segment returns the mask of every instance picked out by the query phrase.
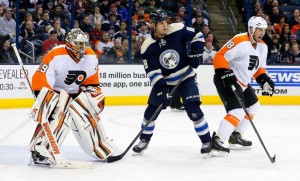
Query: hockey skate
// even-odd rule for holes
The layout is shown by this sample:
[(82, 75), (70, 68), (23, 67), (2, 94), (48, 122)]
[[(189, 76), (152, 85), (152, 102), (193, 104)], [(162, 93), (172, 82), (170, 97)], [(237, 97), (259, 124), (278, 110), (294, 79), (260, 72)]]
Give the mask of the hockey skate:
[(149, 142), (149, 141), (142, 139), (140, 142), (133, 147), (133, 156), (135, 156), (143, 154), (144, 150), (146, 150), (148, 146)]
[(207, 142), (209, 143), (203, 143), (202, 146), (201, 151), (200, 151), (204, 158), (207, 158), (211, 157), (211, 151), (212, 149), (211, 142)]
[(223, 142), (221, 142), (219, 137), (217, 136), (215, 132), (214, 131), (212, 138), (212, 156), (217, 157), (225, 157), (229, 154), (230, 150), (227, 148), (223, 146)]
[(229, 146), (228, 147), (233, 150), (247, 150), (251, 149), (252, 143), (253, 142), (243, 139), (240, 133), (238, 132), (233, 132), (230, 137), (228, 141), (229, 142)]

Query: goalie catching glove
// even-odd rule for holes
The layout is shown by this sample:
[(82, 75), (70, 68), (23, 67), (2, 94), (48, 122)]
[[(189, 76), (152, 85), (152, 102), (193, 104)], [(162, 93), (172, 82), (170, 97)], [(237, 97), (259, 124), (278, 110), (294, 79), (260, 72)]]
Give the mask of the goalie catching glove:
[(191, 67), (196, 69), (199, 65), (203, 63), (203, 57), (202, 59), (203, 50), (198, 50), (196, 51), (191, 51), (188, 55), (189, 63)]
[(261, 85), (260, 86), (262, 89), (262, 95), (265, 96), (272, 96), (274, 92), (275, 85), (271, 78), (268, 76), (266, 76), (268, 75), (264, 73), (260, 75), (256, 78), (256, 82)]
[(97, 86), (80, 86), (81, 90), (88, 96), (89, 100), (92, 105), (93, 108), (97, 108), (96, 113), (99, 114), (104, 110), (105, 102), (105, 97), (103, 93), (102, 92), (101, 88)]

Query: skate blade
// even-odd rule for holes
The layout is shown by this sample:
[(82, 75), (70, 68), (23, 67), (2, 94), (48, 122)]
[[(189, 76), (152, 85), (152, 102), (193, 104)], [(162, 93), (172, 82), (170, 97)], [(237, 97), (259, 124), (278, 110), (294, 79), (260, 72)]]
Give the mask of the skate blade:
[(228, 157), (228, 152), (220, 151), (216, 150), (212, 150), (211, 153), (211, 157)]
[(206, 159), (212, 157), (212, 151), (208, 153), (202, 153), (203, 158)]
[(253, 147), (251, 146), (244, 146), (237, 144), (228, 144), (228, 148), (232, 150), (249, 150)]
[(143, 154), (145, 152), (143, 151), (139, 153), (133, 151), (132, 156), (138, 156)]

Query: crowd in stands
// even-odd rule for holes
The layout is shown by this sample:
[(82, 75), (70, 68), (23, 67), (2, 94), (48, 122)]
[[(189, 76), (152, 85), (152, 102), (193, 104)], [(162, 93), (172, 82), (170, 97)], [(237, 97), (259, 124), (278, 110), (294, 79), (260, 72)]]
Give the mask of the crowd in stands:
[[(171, 0), (135, 0), (133, 3), (133, 8), (131, 40), (128, 39), (129, 35), (128, 28), (128, 15), (129, 5), (127, 0), (104, 0), (100, 1), (88, 0), (75, 0), (75, 17), (74, 26), (82, 29), (90, 38), (90, 45), (98, 55), (100, 63), (124, 63), (128, 62), (129, 41), (131, 41), (131, 54), (133, 63), (141, 63), (141, 59), (139, 50), (144, 40), (150, 36), (150, 12), (156, 8), (161, 7), (167, 11), (170, 17), (169, 23), (183, 23), (188, 25), (188, 21), (186, 9), (187, 5), (187, 0), (181, 0), (177, 1)], [(41, 57), (55, 46), (64, 43), (64, 36), (71, 28), (71, 1), (61, 0), (24, 0), (20, 2), (20, 9), (19, 13), (20, 21), (20, 46), (22, 51), (31, 56), (35, 53), (36, 57)], [(300, 1), (290, 0), (249, 0), (252, 7), (251, 15), (262, 16), (268, 23), (268, 28), (263, 39), (269, 47), (268, 56), (268, 64), (300, 64), (300, 53), (299, 49), (300, 39)], [(1, 63), (12, 63), (16, 62), (9, 43), (15, 43), (16, 27), (16, 8), (12, 1), (4, 0), (0, 0), (0, 41)], [(210, 29), (210, 20), (205, 1), (201, 0), (192, 0), (192, 15), (191, 26), (198, 31), (202, 31), (205, 37), (204, 62), (211, 63), (215, 53), (220, 47), (217, 39)], [(236, 0), (236, 4), (246, 21), (247, 7), (249, 4), (248, 0)], [(114, 41), (118, 39), (121, 41)]]
[[(129, 17), (129, 0), (75, 0), (75, 11), (74, 15), (75, 19), (73, 24), (74, 28), (79, 28), (88, 35), (90, 42), (89, 46), (94, 49), (99, 59), (99, 63), (125, 63), (129, 62), (128, 56), (130, 49), (132, 63), (141, 63), (142, 59), (139, 51), (144, 40), (151, 35), (150, 26), (150, 15), (151, 11), (159, 7), (164, 9), (170, 17), (169, 23), (180, 23), (189, 24), (198, 31), (202, 31), (205, 37), (205, 48), (204, 59), (205, 63), (211, 63), (215, 53), (220, 48), (217, 39), (210, 30), (210, 21), (205, 0), (193, 0), (191, 5), (192, 13), (191, 22), (188, 22), (187, 13), (187, 0), (134, 0), (133, 5), (133, 16)], [(64, 43), (64, 38), (66, 34), (71, 28), (71, 1), (67, 0), (21, 0), (19, 14), (19, 46), (21, 51), (31, 56), (35, 55), (35, 60), (28, 63), (39, 63), (44, 54), (56, 46)], [(17, 63), (14, 54), (11, 50), (10, 44), (16, 42), (16, 14), (17, 16), (15, 1), (4, 0), (0, 0), (0, 50), (1, 54), (0, 63)], [(132, 18), (132, 32), (128, 31), (128, 24), (130, 18)], [(133, 37), (129, 41), (129, 34)], [(129, 47), (131, 43), (131, 50)]]
[(248, 0), (236, 0), (240, 13), (244, 16), (244, 20), (246, 19), (247, 11), (249, 5), (252, 6), (251, 16), (255, 15), (263, 17), (268, 23), (268, 27), (265, 35), (263, 38), (264, 42), (268, 45), (268, 64), (300, 65), (300, 52), (299, 48), (300, 42), (300, 0), (250, 0), (248, 3)]

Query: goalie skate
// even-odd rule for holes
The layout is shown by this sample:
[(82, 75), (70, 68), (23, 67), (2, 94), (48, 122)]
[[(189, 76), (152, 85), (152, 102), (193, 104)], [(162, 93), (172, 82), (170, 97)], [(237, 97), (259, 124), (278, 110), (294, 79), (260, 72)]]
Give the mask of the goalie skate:
[(230, 137), (228, 143), (229, 141), (229, 146), (228, 144), (229, 149), (236, 150), (247, 150), (251, 149), (252, 145), (252, 142), (247, 140), (243, 139), (240, 133), (238, 132), (233, 132)]
[(135, 156), (143, 154), (144, 150), (146, 150), (148, 146), (149, 142), (150, 141), (145, 140), (141, 140), (138, 144), (133, 147), (133, 154), (131, 155)]
[(224, 147), (222, 142), (221, 142), (219, 137), (217, 136), (215, 132), (214, 131), (212, 138), (212, 154), (210, 154), (214, 157), (227, 157), (230, 151), (228, 148)]

